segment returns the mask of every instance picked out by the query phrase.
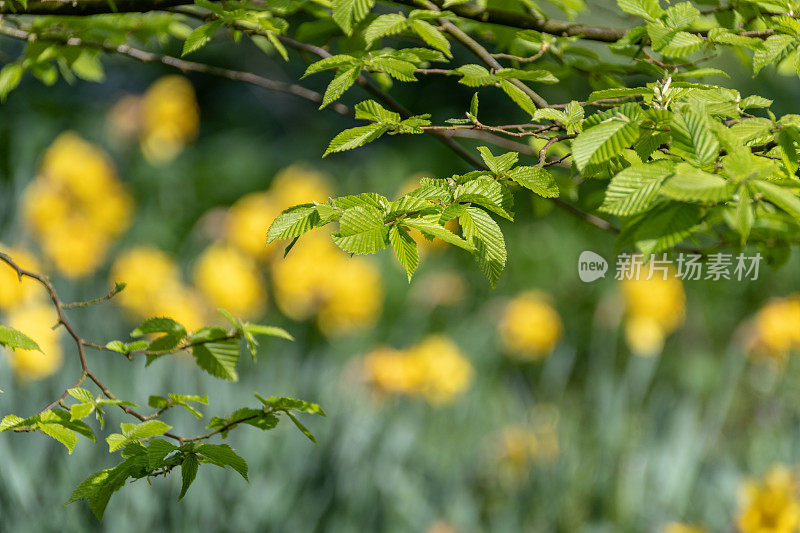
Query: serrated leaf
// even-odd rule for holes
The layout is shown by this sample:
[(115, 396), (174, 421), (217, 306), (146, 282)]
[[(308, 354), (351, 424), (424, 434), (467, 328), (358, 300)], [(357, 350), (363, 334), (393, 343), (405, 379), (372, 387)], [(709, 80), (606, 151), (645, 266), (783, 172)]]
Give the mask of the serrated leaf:
[(493, 178), (485, 177), (480, 177), (458, 186), (454, 194), (454, 200), (461, 203), (467, 202), (479, 205), (509, 220), (513, 220), (513, 198), (509, 190)]
[(675, 168), (674, 174), (661, 184), (660, 194), (676, 200), (688, 202), (711, 203), (721, 202), (730, 198), (732, 191), (731, 183), (720, 176), (703, 171), (686, 163), (680, 163)]
[(405, 227), (395, 225), (390, 228), (389, 235), (389, 239), (396, 256), (400, 263), (406, 270), (409, 282), (410, 282), (415, 271), (419, 263), (419, 257), (416, 243), (410, 235)]
[(545, 169), (529, 166), (518, 166), (509, 171), (507, 175), (515, 182), (524, 187), (545, 198), (554, 198), (559, 196), (560, 192), (557, 183), (551, 174)]
[(209, 342), (202, 344), (197, 344), (191, 347), (192, 354), (198, 366), (213, 376), (230, 381), (238, 381), (238, 375), (236, 369), (240, 354), (239, 343), (234, 339)]
[(638, 122), (613, 118), (587, 129), (573, 140), (572, 147), (574, 160), (579, 170), (583, 170), (587, 165), (601, 163), (618, 155), (632, 144), (639, 136)]
[(410, 22), (411, 27), (427, 44), (443, 53), (448, 58), (452, 57), (450, 49), (450, 44), (446, 36), (432, 25), (424, 20), (415, 19)]
[(755, 51), (753, 58), (753, 71), (755, 75), (766, 66), (772, 64), (778, 64), (797, 48), (800, 43), (800, 39), (786, 34), (775, 34), (768, 37), (763, 42), (763, 47)]
[(638, 214), (649, 209), (656, 198), (661, 184), (674, 170), (674, 164), (669, 161), (657, 161), (657, 162), (633, 165), (623, 170), (613, 177), (606, 191), (604, 202), (599, 209), (604, 212), (619, 216), (630, 216)]
[(268, 229), (266, 243), (267, 245), (278, 239), (290, 239), (301, 236), (316, 226), (320, 221), (320, 217), (316, 207), (312, 204), (303, 204), (291, 207), (282, 212), (272, 223)]
[(181, 56), (186, 56), (186, 55), (196, 51), (205, 46), (222, 26), (223, 22), (220, 20), (216, 20), (200, 26), (194, 29), (185, 40)]
[(716, 161), (719, 153), (719, 142), (709, 127), (707, 117), (690, 110), (679, 113), (675, 113), (672, 120), (670, 132), (672, 139), (670, 147), (671, 152), (699, 166), (704, 167), (711, 165)]
[(762, 194), (768, 200), (787, 213), (800, 220), (800, 197), (794, 192), (788, 189), (766, 181), (755, 180), (750, 182), (755, 191)]
[(191, 485), (195, 480), (199, 465), (197, 455), (193, 453), (190, 453), (185, 456), (183, 461), (181, 464), (181, 471), (182, 485), (178, 500), (179, 501), (183, 498)]
[(378, 39), (387, 36), (396, 34), (405, 30), (408, 26), (408, 21), (404, 15), (399, 12), (381, 15), (374, 19), (364, 31), (363, 35), (368, 44), (371, 44)]
[(148, 468), (152, 470), (159, 467), (163, 462), (166, 456), (177, 450), (177, 446), (163, 439), (154, 439), (147, 445), (147, 454)]
[(361, 66), (354, 66), (349, 68), (339, 71), (326, 89), (323, 97), (323, 101), (318, 109), (322, 109), (337, 99), (355, 83), (360, 73)]
[(37, 342), (18, 330), (9, 326), (0, 325), (0, 346), (10, 349), (35, 350), (43, 353)]
[(421, 217), (405, 219), (404, 224), (410, 227), (418, 230), (425, 235), (440, 239), (447, 243), (455, 245), (471, 252), (474, 251), (473, 245), (453, 233), (443, 226), (439, 224), (439, 219), (438, 215), (427, 215)]
[(222, 467), (229, 466), (238, 473), (246, 480), (248, 480), (248, 466), (245, 460), (237, 454), (235, 450), (226, 444), (221, 445), (207, 444), (197, 446), (196, 451), (199, 455), (208, 460), (212, 463)]
[(528, 95), (521, 89), (509, 81), (504, 79), (499, 82), (502, 90), (522, 109), (532, 117), (534, 117), (536, 113), (537, 107)]
[(374, 0), (334, 0), (331, 2), (332, 12), (332, 18), (348, 36), (352, 34), (353, 24), (359, 22), (365, 18), (372, 8), (374, 4)]
[(507, 152), (499, 156), (494, 156), (489, 148), (481, 145), (478, 149), (483, 160), (486, 165), (494, 174), (498, 175), (510, 170), (517, 161), (519, 156), (518, 152)]
[(478, 87), (490, 85), (497, 82), (498, 78), (482, 66), (475, 64), (467, 64), (454, 69), (454, 71), (462, 76), (459, 83), (472, 87)]
[(658, 0), (617, 0), (618, 7), (623, 11), (630, 14), (638, 16), (652, 22), (664, 15), (664, 10), (662, 9)]
[(388, 130), (385, 126), (379, 123), (373, 123), (368, 125), (348, 129), (341, 132), (333, 138), (322, 157), (324, 157), (331, 153), (339, 152), (354, 149), (375, 140)]
[(472, 244), (475, 249), (475, 256), (481, 270), (487, 278), (494, 288), (506, 263), (507, 255), (504, 238), (502, 232), (497, 224), (488, 213), (479, 208), (469, 206), (459, 218), (459, 222), (466, 240)]
[(292, 410), (312, 414), (318, 414), (322, 416), (327, 416), (320, 406), (314, 403), (294, 398), (272, 396), (264, 398), (256, 392), (255, 397), (266, 407), (276, 410)]
[(154, 317), (146, 320), (138, 327), (131, 332), (130, 336), (134, 338), (153, 333), (164, 333), (175, 336), (183, 339), (187, 334), (186, 328), (174, 320), (166, 317)]

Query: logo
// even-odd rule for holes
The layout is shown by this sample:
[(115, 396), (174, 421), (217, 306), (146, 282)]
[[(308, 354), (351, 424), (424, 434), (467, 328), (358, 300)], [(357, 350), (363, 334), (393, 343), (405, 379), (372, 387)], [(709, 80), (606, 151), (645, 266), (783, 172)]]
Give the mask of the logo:
[(588, 283), (604, 277), (608, 269), (608, 263), (604, 258), (592, 251), (584, 251), (579, 255), (578, 266), (578, 274), (581, 281)]

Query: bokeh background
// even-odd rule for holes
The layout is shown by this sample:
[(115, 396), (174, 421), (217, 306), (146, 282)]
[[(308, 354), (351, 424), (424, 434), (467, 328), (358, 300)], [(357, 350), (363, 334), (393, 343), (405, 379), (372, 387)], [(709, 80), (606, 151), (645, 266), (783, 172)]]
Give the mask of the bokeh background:
[[(780, 269), (764, 265), (758, 281), (660, 281), (619, 283), (610, 275), (589, 285), (578, 280), (576, 264), (580, 251), (592, 250), (614, 261), (614, 237), (522, 193), (517, 198), (517, 222), (503, 223), (510, 259), (496, 290), (491, 290), (467, 253), (422, 241), (423, 263), (411, 285), (390, 252), (352, 259), (336, 249), (323, 231), (304, 237), (284, 259), (281, 246), (264, 247), (266, 227), (280, 210), (292, 204), (368, 190), (394, 197), (410, 189), (420, 176), (446, 176), (468, 168), (431, 137), (388, 137), (363, 149), (320, 159), (331, 137), (354, 122), (300, 100), (229, 81), (200, 76), (180, 77), (162, 67), (111, 59), (102, 85), (78, 81), (47, 87), (27, 78), (0, 108), (0, 246), (23, 264), (51, 275), (66, 302), (104, 295), (116, 280), (129, 285), (114, 301), (69, 314), (84, 336), (99, 343), (124, 338), (147, 315), (169, 315), (192, 328), (219, 320), (212, 309), (223, 306), (238, 316), (287, 328), (297, 341), (264, 340), (255, 362), (242, 356), (239, 384), (213, 379), (181, 356), (163, 358), (149, 367), (106, 353), (90, 352), (90, 364), (119, 395), (145, 405), (150, 394), (209, 394), (208, 418), (253, 403), (253, 392), (299, 397), (322, 404), (329, 417), (303, 420), (318, 437), (315, 446), (288, 425), (265, 433), (245, 426), (227, 439), (250, 463), (250, 483), (220, 469), (203, 468), (184, 501), (176, 505), (180, 482), (176, 477), (129, 485), (113, 497), (100, 526), (83, 503), (62, 506), (75, 486), (90, 473), (116, 464), (104, 445), (82, 440), (69, 458), (63, 446), (36, 434), (0, 434), (0, 530), (5, 531), (385, 531), (471, 532), (476, 531), (699, 531), (790, 532), (800, 524), (796, 469), (800, 461), (800, 366), (792, 352), (800, 348), (800, 254), (780, 257)], [(0, 356), (0, 414), (30, 415), (59, 395), (80, 369), (72, 346), (51, 325), (55, 316), (36, 286), (18, 283), (9, 269), (0, 266), (0, 318), (39, 340), (48, 356), (19, 352)], [(214, 41), (198, 58), (287, 80), (299, 78), (302, 65), (287, 66), (246, 42), (236, 47)], [(721, 58), (732, 79), (720, 83), (774, 99), (776, 113), (792, 112), (800, 81), (771, 69), (755, 81), (733, 57)], [(463, 114), (473, 91), (432, 79), (423, 91), (394, 87), (397, 96), (416, 111), (437, 110), (436, 121)], [(541, 92), (554, 101), (577, 99), (613, 80), (602, 69), (569, 78)], [(487, 122), (524, 118), (499, 93), (481, 89), (481, 112)], [(169, 412), (165, 420), (182, 432), (199, 432), (203, 425), (184, 412)], [(106, 434), (126, 419), (114, 411), (107, 418)], [(367, 99), (354, 88), (346, 101)], [(327, 79), (310, 79), (309, 84), (322, 89)], [(568, 195), (569, 175), (559, 177)]]

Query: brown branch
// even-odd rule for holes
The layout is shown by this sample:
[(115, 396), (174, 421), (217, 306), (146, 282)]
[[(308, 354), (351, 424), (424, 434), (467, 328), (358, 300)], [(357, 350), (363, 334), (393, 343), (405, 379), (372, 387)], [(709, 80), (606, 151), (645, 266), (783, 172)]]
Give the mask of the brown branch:
[[(16, 28), (0, 25), (0, 34), (26, 41), (37, 41), (54, 42), (65, 46), (91, 48), (130, 57), (146, 63), (160, 63), (186, 73), (191, 72), (215, 76), (247, 83), (270, 90), (291, 94), (319, 104), (323, 101), (323, 95), (299, 85), (272, 80), (249, 72), (239, 71), (184, 60), (171, 56), (154, 53), (138, 49), (125, 44), (118, 45), (87, 41), (80, 38), (56, 34), (38, 34)], [(337, 113), (348, 116), (352, 114), (351, 110), (346, 106), (340, 103), (333, 103), (329, 107)]]

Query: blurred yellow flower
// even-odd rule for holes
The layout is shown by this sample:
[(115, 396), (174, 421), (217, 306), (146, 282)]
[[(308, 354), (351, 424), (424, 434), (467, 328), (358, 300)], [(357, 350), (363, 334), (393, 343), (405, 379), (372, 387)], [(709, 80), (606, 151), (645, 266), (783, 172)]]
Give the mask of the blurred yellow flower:
[(330, 336), (348, 333), (368, 328), (373, 325), (381, 313), (384, 295), (380, 272), (371, 260), (361, 257), (347, 258), (339, 255), (340, 259), (327, 271), (328, 279), (324, 288), (325, 298), (321, 304), (318, 315), (318, 320), (321, 330)]
[(473, 367), (460, 350), (458, 346), (449, 338), (439, 335), (430, 335), (409, 350), (408, 355), (410, 364), (419, 368), (423, 378), (419, 391), (430, 404), (442, 404), (451, 402), (468, 388), (473, 378)]
[(507, 305), (499, 325), (500, 336), (505, 349), (512, 354), (527, 359), (538, 360), (548, 356), (562, 336), (563, 325), (560, 317), (556, 310), (551, 306), (545, 294), (535, 291), (526, 291), (516, 297)]
[(429, 403), (437, 405), (451, 402), (468, 388), (472, 380), (474, 372), (472, 366), (452, 340), (440, 335), (432, 335), (423, 339), (420, 343), (405, 350), (398, 350), (382, 346), (365, 355), (363, 365), (367, 380), (383, 392), (423, 397)]
[(627, 316), (625, 331), (627, 343), (635, 355), (650, 356), (660, 353), (666, 336), (682, 325), (685, 314), (685, 293), (681, 282), (673, 270), (669, 270), (666, 276), (662, 273), (652, 269), (652, 264), (642, 268), (638, 279), (623, 280), (620, 285)]
[(201, 255), (194, 268), (194, 283), (215, 307), (224, 308), (235, 316), (243, 318), (253, 318), (264, 310), (266, 302), (266, 291), (257, 265), (253, 259), (234, 248), (226, 245), (215, 244), (208, 247)]
[(141, 145), (145, 157), (154, 164), (160, 164), (172, 161), (197, 134), (199, 127), (199, 110), (194, 90), (191, 84), (185, 77), (178, 75), (168, 75), (159, 79), (151, 85), (143, 96), (141, 104), (142, 120), (142, 130)]
[(286, 257), (278, 257), (272, 265), (273, 291), (277, 305), (283, 314), (295, 320), (306, 320), (315, 314), (320, 303), (327, 297), (328, 291), (327, 284), (332, 275), (331, 271), (336, 269), (343, 259), (341, 251), (334, 245), (329, 236), (324, 230), (318, 230), (303, 236)]
[(759, 481), (747, 481), (742, 488), (743, 504), (737, 522), (738, 527), (741, 533), (794, 533), (800, 525), (800, 503), (797, 492), (797, 479), (794, 473), (784, 465), (773, 465), (763, 479)]
[(771, 300), (758, 311), (755, 320), (756, 337), (755, 348), (757, 353), (775, 358), (781, 361), (785, 359), (790, 351), (800, 349), (800, 294), (794, 294), (783, 298)]
[(382, 309), (384, 294), (380, 272), (370, 259), (359, 257), (350, 258), (333, 244), (327, 232), (317, 231), (305, 235), (286, 257), (277, 257), (272, 265), (273, 290), (276, 302), (282, 313), (295, 320), (305, 320), (317, 314), (321, 330), (327, 335), (345, 334), (370, 327), (380, 315)]
[(208, 304), (197, 292), (184, 284), (179, 270), (173, 259), (166, 253), (152, 246), (137, 246), (120, 253), (112, 265), (110, 282), (125, 282), (127, 287), (113, 299), (129, 314), (137, 320), (159, 316), (172, 318), (184, 326), (189, 331), (194, 331), (205, 325), (208, 313)]
[(60, 367), (62, 356), (62, 350), (59, 340), (60, 329), (52, 329), (57, 322), (57, 315), (51, 303), (42, 301), (28, 304), (14, 308), (8, 313), (4, 322), (8, 325), (22, 332), (38, 343), (42, 351), (30, 350), (7, 350), (10, 366), (19, 380), (29, 381), (42, 379), (51, 375)]
[(661, 533), (706, 533), (706, 530), (702, 528), (681, 523), (676, 522), (672, 522), (667, 524), (661, 529)]
[(302, 165), (294, 164), (280, 171), (275, 177), (270, 188), (271, 193), (280, 212), (290, 207), (298, 204), (316, 202), (324, 202), (331, 196), (332, 192), (329, 181), (324, 174)]
[(371, 351), (364, 356), (364, 369), (367, 379), (381, 391), (398, 394), (410, 394), (419, 389), (423, 379), (422, 370), (419, 366), (409, 364), (406, 352), (388, 347), (380, 347)]
[[(22, 304), (39, 294), (44, 295), (43, 289), (36, 281), (29, 278), (19, 278), (15, 270), (4, 262), (0, 261), (0, 309), (7, 309)], [(11, 258), (18, 265), (23, 269), (39, 273), (41, 269), (36, 258), (28, 251), (18, 248), (7, 248), (0, 243), (0, 250)]]
[(129, 249), (118, 255), (111, 268), (111, 282), (124, 282), (128, 286), (113, 299), (130, 313), (139, 318), (154, 316), (154, 309), (161, 301), (161, 295), (172, 288), (180, 285), (180, 273), (172, 258), (164, 252), (151, 246), (137, 246)]
[(171, 318), (185, 327), (189, 332), (196, 331), (207, 324), (208, 316), (208, 305), (196, 291), (180, 284), (176, 284), (164, 288), (157, 297), (147, 317), (155, 316)]
[(281, 210), (268, 190), (245, 195), (234, 203), (229, 209), (226, 227), (226, 236), (228, 241), (246, 253), (258, 259), (266, 259), (273, 250), (280, 248), (282, 243), (274, 242), (267, 246), (266, 241), (267, 230)]
[(128, 227), (132, 212), (132, 200), (122, 184), (118, 180), (113, 166), (104, 152), (74, 133), (68, 132), (60, 135), (47, 150), (43, 159), (39, 175), (26, 189), (22, 201), (24, 219), (41, 243), (43, 251), (61, 273), (69, 277), (81, 277), (94, 272), (102, 263), (111, 241)]

